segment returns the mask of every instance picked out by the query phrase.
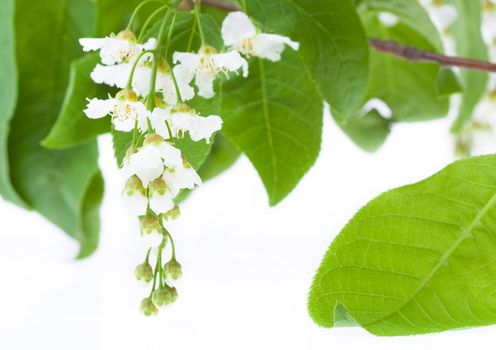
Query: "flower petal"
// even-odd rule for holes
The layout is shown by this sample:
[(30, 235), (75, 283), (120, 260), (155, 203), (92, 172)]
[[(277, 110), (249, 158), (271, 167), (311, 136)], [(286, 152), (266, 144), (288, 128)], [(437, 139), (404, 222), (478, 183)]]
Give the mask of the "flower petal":
[(139, 177), (142, 182), (144, 187), (147, 187), (151, 181), (161, 176), (164, 168), (160, 152), (157, 147), (149, 145), (143, 147), (137, 152), (131, 155), (129, 162), (129, 166), (135, 174)]
[(115, 65), (107, 66), (97, 64), (90, 76), (95, 83), (118, 87), (119, 88), (125, 88), (132, 68), (132, 64), (127, 63)]
[(167, 142), (162, 142), (158, 148), (160, 153), (161, 158), (163, 159), (163, 163), (168, 167), (174, 168), (175, 167), (180, 166), (183, 162), (181, 154), (181, 151), (173, 146)]
[(214, 90), (213, 89), (213, 83), (216, 77), (211, 75), (196, 75), (195, 82), (196, 87), (197, 85), (198, 91), (198, 95), (203, 97), (207, 99), (212, 98), (215, 94)]
[(95, 51), (101, 49), (106, 43), (108, 39), (109, 38), (80, 38), (79, 41), (80, 45), (83, 47), (83, 51), (87, 52), (91, 51)]
[(219, 54), (212, 55), (212, 58), (216, 66), (231, 72), (234, 72), (241, 68), (242, 68), (243, 72), (243, 77), (248, 77), (248, 62), (236, 51), (230, 51), (230, 52)]
[(281, 54), (284, 50), (286, 44), (294, 50), (299, 50), (299, 43), (293, 41), (287, 37), (274, 34), (260, 34), (253, 38), (253, 55), (258, 57), (267, 59), (275, 62), (281, 60)]
[(163, 213), (167, 213), (169, 211), (174, 208), (175, 204), (171, 193), (172, 192), (166, 191), (166, 193), (162, 195), (156, 192), (152, 192), (150, 199), (150, 208), (158, 215)]
[(148, 203), (148, 199), (145, 195), (138, 191), (135, 191), (131, 194), (123, 193), (123, 200), (124, 204), (127, 209), (132, 215), (139, 216), (145, 215), (147, 210)]
[(193, 189), (197, 185), (201, 185), (202, 182), (201, 179), (195, 170), (190, 166), (186, 167), (182, 165), (173, 169), (167, 169), (164, 173), (163, 178), (166, 182), (173, 196), (177, 195), (181, 189)]
[(84, 112), (88, 118), (95, 119), (103, 118), (109, 114), (113, 109), (115, 105), (114, 99), (109, 99), (103, 100), (95, 98), (89, 100), (86, 108)]
[(246, 38), (256, 35), (256, 29), (255, 27), (247, 15), (242, 12), (238, 11), (229, 13), (224, 20), (222, 26), (222, 37), (226, 46), (232, 46)]

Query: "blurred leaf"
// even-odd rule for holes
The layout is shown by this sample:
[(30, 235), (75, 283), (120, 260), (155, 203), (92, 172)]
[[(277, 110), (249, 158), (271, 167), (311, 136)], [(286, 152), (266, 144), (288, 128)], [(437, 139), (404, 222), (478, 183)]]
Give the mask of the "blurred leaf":
[[(456, 49), (459, 56), (474, 58), (484, 60), (488, 59), (487, 47), (483, 40), (481, 32), (481, 16), (482, 0), (473, 0), (469, 1), (463, 0), (448, 0), (446, 1), (456, 6), (458, 11), (459, 16), (452, 29), (457, 48)], [(471, 119), (475, 108), (478, 103), (485, 94), (487, 89), (488, 77), (487, 73), (474, 70), (460, 69), (460, 75), (464, 92), (462, 96), (462, 101), (458, 115), (452, 127), (452, 132), (459, 132), (466, 122)]]
[(116, 33), (124, 29), (133, 11), (142, 0), (96, 0), (96, 16), (94, 26), (94, 37), (102, 37), (107, 36), (111, 33)]
[[(247, 13), (257, 19), (259, 23), (263, 24), (263, 29), (278, 34), (288, 36), (301, 44), (298, 53), (302, 59), (300, 63), (300, 70), (307, 70), (317, 84), (322, 96), (335, 110), (346, 116), (351, 115), (359, 109), (363, 100), (368, 85), (368, 42), (355, 9), (350, 0), (284, 0), (276, 1), (254, 0), (246, 1)], [(284, 80), (293, 79), (290, 75)]]
[(496, 254), (496, 156), (484, 156), (455, 162), (437, 174), (416, 184), (399, 188), (382, 194), (362, 208), (346, 226), (331, 245), (314, 279), (309, 299), (309, 310), (312, 317), (319, 325), (327, 327), (337, 326), (337, 317), (354, 321), (373, 334), (384, 336), (408, 335), (439, 332), (445, 330), (496, 324), (496, 312), (494, 296), (496, 288), (496, 264), (494, 258)]
[(15, 53), (15, 35), (14, 28), (15, 0), (7, 0), (2, 3), (2, 10), (0, 13), (0, 107), (0, 195), (5, 199), (19, 205), (24, 206), (26, 205), (13, 187), (10, 177), (10, 170), (8, 150), (8, 138), (10, 127), (10, 121), (14, 114), (17, 98), (17, 69)]
[[(421, 63), (414, 63), (383, 53), (374, 50), (371, 54), (371, 76), (367, 99), (378, 98), (385, 102), (391, 109), (396, 121), (422, 121), (446, 117), (449, 109), (449, 98), (439, 98), (437, 93), (440, 68), (437, 64)], [(393, 27), (386, 28), (380, 23), (375, 13), (368, 13), (363, 15), (363, 21), (369, 35), (375, 37), (386, 40), (391, 40), (422, 49), (433, 51), (437, 50), (428, 40), (410, 27), (400, 22)]]
[[(97, 224), (88, 225), (88, 220), (93, 220), (101, 193), (88, 193), (99, 190), (98, 186), (90, 187), (99, 172), (97, 161), (98, 154), (95, 142), (62, 151), (47, 150), (39, 145), (41, 141), (51, 129), (61, 106), (68, 80), (68, 74), (71, 61), (82, 54), (77, 38), (91, 35), (94, 7), (88, 0), (73, 0), (69, 2), (62, 0), (35, 2), (27, 0), (17, 0), (16, 23), (17, 52), (19, 75), (19, 94), (17, 108), (13, 119), (9, 145), (12, 180), (15, 187), (28, 204), (81, 243), (81, 255), (86, 256), (94, 250)], [(91, 214), (84, 211), (91, 209)]]
[(445, 68), (441, 68), (438, 79), (437, 92), (438, 97), (445, 97), (457, 93), (463, 92), (463, 87), (462, 89), (461, 83), (455, 73), (450, 69)]
[(287, 49), (281, 62), (274, 63), (256, 59), (251, 61), (249, 78), (232, 79), (223, 85), (222, 116), (224, 120), (223, 133), (233, 144), (246, 154), (257, 170), (266, 188), (271, 206), (275, 205), (288, 195), (314, 163), (319, 153), (322, 127), (323, 102), (314, 82), (308, 75), (298, 54)]
[(421, 36), (429, 41), (432, 47), (433, 47), (439, 52), (443, 52), (443, 45), (439, 33), (430, 18), (424, 7), (420, 4), (418, 0), (364, 0), (363, 2), (366, 6), (367, 9), (376, 12), (388, 12), (396, 16), (406, 25), (417, 32)]
[(89, 76), (95, 66), (99, 61), (99, 53), (93, 53), (72, 62), (70, 70), (69, 82), (63, 103), (58, 117), (48, 136), (43, 140), (42, 145), (49, 148), (58, 149), (69, 148), (83, 143), (92, 140), (97, 136), (110, 130), (110, 122), (109, 118), (104, 118), (95, 120), (87, 118), (83, 111), (86, 107), (87, 102), (87, 98), (105, 98), (105, 88), (101, 85), (95, 84)]
[(367, 152), (374, 152), (380, 148), (389, 135), (391, 127), (391, 122), (385, 118), (376, 110), (374, 108), (365, 114), (360, 114), (360, 113), (346, 119), (342, 118), (335, 112), (331, 114), (338, 125), (354, 143)]

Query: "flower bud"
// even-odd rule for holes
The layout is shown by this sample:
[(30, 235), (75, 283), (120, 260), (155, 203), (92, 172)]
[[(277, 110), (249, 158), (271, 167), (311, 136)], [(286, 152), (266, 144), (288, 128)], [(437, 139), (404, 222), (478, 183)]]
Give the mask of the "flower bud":
[(138, 101), (138, 98), (135, 92), (131, 89), (123, 89), (117, 93), (115, 97), (117, 100), (124, 101), (129, 101), (134, 102)]
[(182, 269), (180, 264), (174, 259), (172, 259), (172, 260), (165, 264), (163, 269), (164, 275), (165, 278), (170, 277), (175, 280), (178, 280), (182, 275)]
[(147, 262), (144, 262), (136, 267), (135, 272), (135, 276), (138, 281), (142, 280), (147, 283), (151, 282), (153, 278), (153, 269), (151, 265)]
[(216, 54), (217, 52), (217, 50), (213, 47), (209, 45), (204, 45), (200, 48), (199, 52), (200, 54), (209, 55)]
[(141, 227), (141, 232), (147, 246), (150, 247), (157, 247), (161, 244), (163, 240), (163, 236), (160, 224), (159, 219), (156, 215), (152, 214), (147, 214), (140, 219)]
[(124, 203), (127, 208), (133, 215), (140, 216), (146, 214), (148, 203), (148, 199), (146, 195), (146, 191), (141, 181), (135, 174), (127, 180), (122, 194)]
[(177, 292), (174, 287), (173, 289), (167, 285), (162, 288), (155, 290), (152, 295), (152, 300), (154, 304), (158, 307), (163, 307), (168, 305), (175, 301), (177, 298)]
[(117, 39), (124, 40), (134, 43), (138, 42), (137, 41), (137, 39), (135, 33), (129, 30), (125, 30), (120, 32), (117, 34)]
[(195, 110), (191, 107), (188, 105), (184, 103), (181, 103), (177, 105), (171, 110), (171, 113), (179, 113), (190, 114), (194, 114), (195, 112)]
[(140, 307), (141, 312), (146, 316), (151, 316), (157, 313), (158, 311), (157, 307), (156, 307), (152, 301), (153, 300), (149, 297), (142, 300)]
[(154, 193), (155, 192), (159, 194), (160, 195), (164, 195), (168, 189), (168, 187), (165, 181), (160, 177), (150, 183), (149, 186), (150, 193)]
[(180, 215), (180, 209), (178, 205), (175, 205), (173, 209), (170, 210), (166, 213), (164, 215), (165, 220), (170, 221), (177, 219)]
[(154, 133), (147, 135), (143, 143), (144, 146), (148, 145), (157, 146), (159, 145), (165, 141), (163, 137), (155, 133)]

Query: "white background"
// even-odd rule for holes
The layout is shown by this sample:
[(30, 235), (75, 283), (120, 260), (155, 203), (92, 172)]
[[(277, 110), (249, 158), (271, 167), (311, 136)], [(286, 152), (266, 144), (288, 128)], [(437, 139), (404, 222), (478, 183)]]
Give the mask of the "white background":
[(77, 244), (35, 213), (28, 213), (0, 200), (0, 349), (70, 350), (89, 349), (216, 349), (381, 349), (465, 349), (475, 346), (480, 349), (493, 348), (496, 326), (426, 336), (397, 338), (377, 338), (360, 329), (322, 329), (311, 322), (306, 310), (307, 293), (314, 273), (329, 244), (342, 227), (361, 206), (386, 189), (420, 180), (439, 170), (454, 159), (448, 120), (396, 126), (391, 137), (378, 153), (370, 155), (359, 150), (326, 118), (321, 155), (316, 164), (292, 194), (276, 208), (269, 208), (263, 187), (249, 161), (243, 158), (228, 172), (201, 187), (182, 207), (183, 215), (172, 227), (184, 273), (178, 287), (180, 297), (176, 303), (152, 319), (140, 315), (138, 304), (148, 290), (134, 280), (133, 269), (143, 258), (145, 250), (139, 237), (137, 221), (125, 213), (119, 200), (121, 183), (112, 157), (109, 137), (100, 138), (102, 153), (101, 163), (107, 183), (102, 213), (103, 225), (100, 247), (95, 255), (83, 261), (73, 261), (78, 249)]

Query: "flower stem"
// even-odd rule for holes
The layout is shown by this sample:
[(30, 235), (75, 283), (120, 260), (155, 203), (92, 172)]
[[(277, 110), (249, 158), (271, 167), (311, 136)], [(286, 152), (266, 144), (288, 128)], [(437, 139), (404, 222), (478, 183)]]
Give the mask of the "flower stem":
[(146, 32), (146, 30), (151, 22), (159, 13), (168, 8), (168, 6), (166, 5), (164, 5), (153, 12), (147, 19), (143, 25), (140, 31), (140, 33), (138, 37), (138, 42), (142, 42), (143, 39)]
[(126, 89), (131, 89), (132, 83), (133, 78), (135, 70), (140, 60), (145, 54), (150, 53), (155, 53), (155, 50), (146, 50), (142, 52), (139, 55), (136, 60), (133, 64), (132, 68), (127, 84)]
[(133, 24), (140, 10), (146, 5), (150, 3), (158, 3), (165, 4), (164, 1), (158, 0), (145, 0), (136, 7), (130, 19), (126, 28), (126, 30), (131, 30)]
[(194, 12), (195, 14), (196, 21), (198, 25), (200, 35), (202, 46), (206, 44), (206, 41), (203, 29), (201, 22), (200, 14), (201, 12), (201, 0), (195, 0)]

